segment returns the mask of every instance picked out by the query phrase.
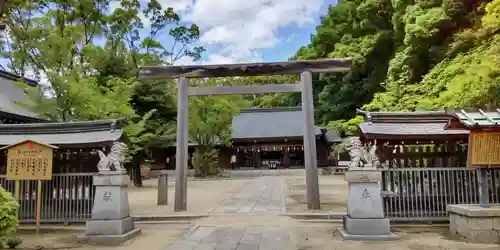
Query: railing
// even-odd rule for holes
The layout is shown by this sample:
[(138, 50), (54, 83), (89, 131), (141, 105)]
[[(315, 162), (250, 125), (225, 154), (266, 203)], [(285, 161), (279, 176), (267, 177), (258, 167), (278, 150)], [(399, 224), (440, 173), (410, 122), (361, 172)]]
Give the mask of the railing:
[[(386, 169), (382, 170), (382, 180), (381, 185), (385, 215), (392, 220), (399, 221), (417, 220), (444, 221), (448, 220), (446, 206), (450, 204), (479, 204), (479, 194), (476, 170), (468, 168), (397, 168), (395, 169)], [(500, 169), (491, 169), (488, 174), (490, 203), (500, 203)]]
[[(95, 189), (92, 184), (92, 178), (95, 173), (71, 173), (69, 174), (53, 174), (52, 180), (48, 181), (42, 181), (41, 208), (41, 223), (68, 223), (83, 222), (91, 218)], [(22, 223), (31, 223), (35, 222), (37, 181), (20, 181), (20, 201), (19, 218)], [(15, 193), (15, 181), (7, 180), (5, 175), (0, 175), (0, 185), (10, 192)]]

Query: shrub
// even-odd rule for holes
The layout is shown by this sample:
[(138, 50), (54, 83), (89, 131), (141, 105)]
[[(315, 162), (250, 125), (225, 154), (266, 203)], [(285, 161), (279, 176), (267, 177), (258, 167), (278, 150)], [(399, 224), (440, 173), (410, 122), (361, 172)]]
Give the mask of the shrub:
[(322, 167), (321, 170), (321, 174), (324, 175), (330, 175), (334, 174), (334, 168), (332, 167)]
[(19, 205), (13, 197), (11, 193), (7, 191), (2, 187), (0, 185), (0, 245), (3, 246), (7, 241), (9, 236), (15, 233), (18, 222), (18, 209)]
[(199, 146), (193, 154), (192, 163), (195, 170), (195, 177), (202, 177), (200, 178), (211, 176), (218, 176), (220, 173), (219, 162), (218, 157), (219, 153), (218, 150), (210, 147)]
[(7, 240), (6, 245), (11, 249), (17, 248), (17, 246), (18, 246), (22, 243), (22, 239), (20, 237), (14, 236), (16, 237), (9, 237)]

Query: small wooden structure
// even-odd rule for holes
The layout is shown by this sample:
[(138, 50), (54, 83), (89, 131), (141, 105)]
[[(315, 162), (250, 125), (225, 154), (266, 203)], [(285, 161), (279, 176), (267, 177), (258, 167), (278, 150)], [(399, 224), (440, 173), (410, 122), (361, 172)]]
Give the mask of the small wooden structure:
[[(469, 130), (462, 125), (459, 117), (463, 117), (454, 110), (405, 112), (369, 112), (358, 109), (358, 113), (365, 117), (365, 121), (359, 125), (360, 139), (366, 144), (377, 144), (377, 152), (383, 164), (382, 175), (382, 192), (385, 214), (392, 220), (449, 220), (446, 206), (452, 204), (477, 204), (480, 200), (480, 192), (478, 186), (477, 171), (468, 167), (468, 152)], [(500, 171), (492, 171), (488, 178), (488, 182), (495, 183), (491, 189), (500, 187)], [(497, 191), (489, 194), (490, 199), (495, 202), (500, 202), (500, 196)]]
[(467, 158), (466, 152), (467, 152), (466, 144), (469, 132), (463, 129), (447, 130), (445, 127), (451, 117), (446, 111), (397, 112), (369, 112), (358, 109), (358, 114), (364, 115), (365, 121), (359, 125), (360, 135), (360, 140), (367, 144), (377, 144), (379, 156), (385, 161), (387, 161), (387, 167), (392, 168), (431, 167), (449, 167), (466, 166)]
[[(320, 203), (316, 152), (312, 82), (312, 72), (337, 72), (349, 70), (351, 66), (351, 61), (347, 59), (324, 59), (322, 60), (310, 60), (264, 63), (231, 64), (219, 65), (160, 66), (141, 67), (141, 76), (149, 78), (178, 78), (178, 95), (176, 155), (176, 185), (174, 211), (183, 211), (187, 209), (187, 188), (188, 148), (188, 96), (255, 94), (274, 93), (302, 93), (302, 110), (304, 118), (304, 148), (308, 205), (308, 209), (320, 209)], [(188, 87), (188, 78), (219, 77), (276, 75), (283, 74), (300, 74), (301, 83), (256, 85), (252, 86), (210, 86)]]
[(488, 186), (488, 169), (493, 168), (500, 168), (500, 110), (488, 111), (478, 110), (469, 112), (462, 109), (453, 113), (452, 117), (446, 127), (447, 130), (464, 129), (470, 131), (468, 147), (468, 167), (478, 169), (478, 179), (480, 198), (480, 205), (483, 207), (488, 207), (490, 198), (490, 189)]

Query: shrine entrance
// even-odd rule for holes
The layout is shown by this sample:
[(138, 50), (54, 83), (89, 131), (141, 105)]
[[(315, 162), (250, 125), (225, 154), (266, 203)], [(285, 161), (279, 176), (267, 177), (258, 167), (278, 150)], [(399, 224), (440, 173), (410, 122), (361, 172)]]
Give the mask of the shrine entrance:
[[(302, 111), (304, 118), (304, 131), (303, 135), (304, 151), (304, 163), (306, 171), (307, 203), (309, 209), (320, 209), (320, 203), (317, 164), (312, 83), (312, 73), (323, 72), (339, 72), (349, 70), (351, 66), (350, 60), (340, 59), (324, 59), (320, 60), (289, 61), (285, 62), (214, 65), (170, 66), (158, 66), (142, 67), (140, 73), (143, 78), (177, 78), (178, 97), (177, 116), (176, 169), (175, 200), (174, 211), (185, 211), (187, 207), (187, 179), (188, 157), (188, 96), (224, 95), (253, 94), (286, 93), (301, 92), (302, 101)], [(288, 84), (279, 84), (228, 86), (188, 87), (188, 78), (227, 77), (234, 77), (276, 75), (283, 75), (285, 74), (300, 74), (300, 82)]]

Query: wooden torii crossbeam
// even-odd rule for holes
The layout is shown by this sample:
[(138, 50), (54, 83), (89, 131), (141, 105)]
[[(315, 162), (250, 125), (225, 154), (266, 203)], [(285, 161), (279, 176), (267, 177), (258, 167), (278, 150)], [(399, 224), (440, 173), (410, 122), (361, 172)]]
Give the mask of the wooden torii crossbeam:
[[(178, 94), (177, 121), (176, 159), (176, 178), (174, 211), (185, 211), (187, 207), (187, 179), (188, 157), (188, 96), (216, 95), (256, 94), (269, 93), (284, 93), (301, 92), (302, 100), (302, 110), (304, 117), (304, 158), (306, 173), (308, 209), (320, 209), (320, 201), (317, 166), (313, 99), (312, 82), (312, 73), (319, 72), (340, 72), (349, 70), (351, 66), (351, 59), (321, 59), (319, 60), (303, 60), (279, 62), (236, 64), (206, 65), (172, 66), (157, 66), (141, 67), (140, 74), (142, 78), (178, 78), (177, 82)], [(300, 74), (300, 82), (287, 84), (275, 84), (244, 86), (222, 86), (188, 87), (188, 78), (221, 77), (252, 76), (277, 75), (284, 75), (286, 74)]]

